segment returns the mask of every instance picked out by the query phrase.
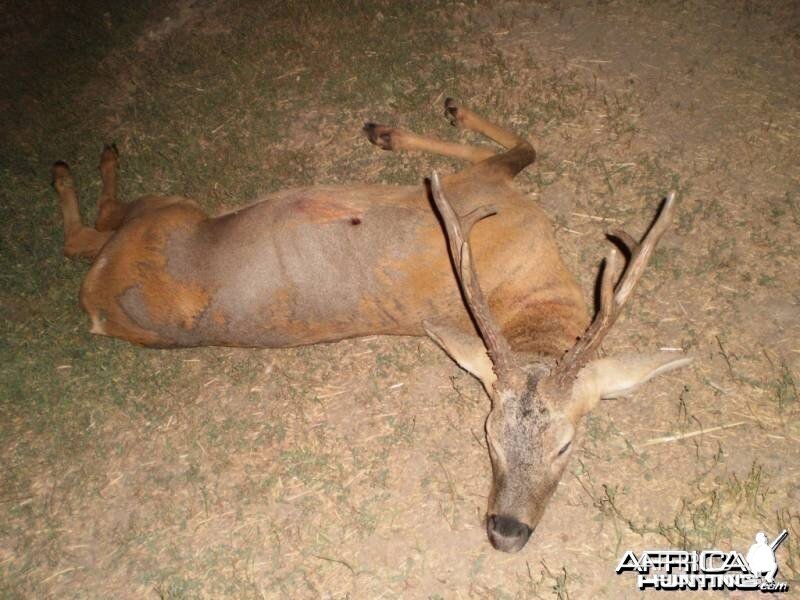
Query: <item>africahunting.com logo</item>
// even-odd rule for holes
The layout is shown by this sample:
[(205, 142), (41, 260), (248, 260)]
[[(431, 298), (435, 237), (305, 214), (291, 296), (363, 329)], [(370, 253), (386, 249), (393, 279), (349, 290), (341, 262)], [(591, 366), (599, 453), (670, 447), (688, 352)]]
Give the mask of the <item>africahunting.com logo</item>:
[(670, 550), (646, 550), (638, 556), (632, 551), (625, 552), (616, 569), (616, 573), (636, 572), (639, 590), (760, 590), (764, 592), (788, 592), (788, 583), (774, 580), (779, 570), (775, 552), (788, 535), (788, 530), (783, 530), (770, 544), (765, 533), (759, 532), (745, 557), (737, 551), (724, 552), (719, 550), (688, 551)]

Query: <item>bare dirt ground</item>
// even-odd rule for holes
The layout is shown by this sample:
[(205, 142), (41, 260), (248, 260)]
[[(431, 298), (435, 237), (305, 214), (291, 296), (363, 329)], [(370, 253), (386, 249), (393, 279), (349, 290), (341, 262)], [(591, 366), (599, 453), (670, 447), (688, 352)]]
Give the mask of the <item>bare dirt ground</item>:
[[(614, 2), (364, 3), (286, 7), (187, 1), (146, 5), (123, 14), (114, 4), (7, 6), (0, 28), (4, 40), (1, 149), (0, 432), (0, 596), (15, 598), (638, 598), (634, 577), (613, 572), (624, 551), (656, 548), (747, 550), (758, 530), (791, 532), (777, 555), (789, 597), (800, 597), (800, 265), (800, 10), (794, 2)], [(128, 198), (152, 190), (191, 195), (212, 211), (249, 203), (262, 192), (312, 182), (411, 182), (455, 164), (436, 157), (379, 153), (359, 135), (361, 122), (371, 119), (451, 139), (475, 140), (446, 126), (440, 104), (449, 94), (493, 120), (530, 135), (540, 157), (517, 181), (553, 218), (564, 257), (590, 296), (610, 228), (642, 233), (667, 189), (679, 191), (680, 212), (629, 308), (603, 347), (609, 354), (679, 347), (697, 358), (692, 366), (653, 382), (631, 398), (603, 402), (587, 420), (582, 442), (542, 522), (522, 553), (507, 556), (490, 548), (483, 524), (491, 471), (482, 430), (489, 402), (477, 384), (426, 339), (377, 337), (297, 349), (152, 351), (92, 336), (75, 300), (86, 266), (60, 257), (61, 229), (47, 170), (54, 159), (67, 159), (76, 171), (86, 216), (93, 216), (98, 181), (95, 166), (102, 143), (115, 139), (123, 155), (122, 190)], [(747, 593), (693, 592), (693, 597), (747, 597)]]

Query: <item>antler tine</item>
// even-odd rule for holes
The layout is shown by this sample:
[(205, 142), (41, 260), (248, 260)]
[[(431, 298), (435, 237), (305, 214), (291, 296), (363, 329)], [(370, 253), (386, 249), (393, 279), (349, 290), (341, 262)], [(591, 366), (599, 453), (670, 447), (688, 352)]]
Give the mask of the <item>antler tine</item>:
[(493, 205), (481, 206), (463, 217), (458, 216), (444, 195), (438, 173), (434, 172), (431, 178), (431, 189), (434, 202), (445, 226), (450, 250), (456, 269), (457, 276), (469, 310), (475, 321), (489, 353), (498, 381), (502, 381), (502, 374), (508, 373), (510, 350), (508, 343), (494, 319), (481, 290), (474, 267), (469, 242), (469, 237), (472, 226), (484, 218), (498, 213)]
[(610, 235), (620, 241), (626, 248), (630, 256), (638, 249), (639, 243), (629, 234), (623, 230), (615, 230), (610, 233)]
[(564, 356), (559, 364), (558, 373), (565, 378), (574, 376), (593, 357), (604, 338), (617, 319), (623, 307), (638, 283), (661, 237), (671, 224), (675, 210), (675, 191), (669, 193), (656, 219), (641, 242), (636, 244), (631, 236), (624, 232), (614, 232), (614, 236), (623, 241), (631, 254), (630, 258), (618, 282), (614, 285), (614, 277), (618, 267), (619, 252), (615, 249), (610, 251), (604, 265), (600, 291), (600, 310), (586, 332)]

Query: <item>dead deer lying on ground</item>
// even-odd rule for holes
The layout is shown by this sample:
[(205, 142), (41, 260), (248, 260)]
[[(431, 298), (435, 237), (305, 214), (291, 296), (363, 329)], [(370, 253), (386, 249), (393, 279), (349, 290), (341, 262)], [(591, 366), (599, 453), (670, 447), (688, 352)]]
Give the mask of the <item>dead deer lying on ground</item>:
[[(294, 189), (271, 194), (252, 205), (211, 219), (187, 198), (146, 196), (126, 205), (117, 200), (117, 151), (111, 146), (102, 151), (100, 167), (103, 183), (95, 229), (82, 225), (74, 183), (66, 163), (57, 162), (52, 170), (65, 222), (65, 254), (95, 259), (81, 286), (80, 302), (92, 320), (91, 331), (154, 347), (217, 345), (276, 348), (303, 345), (373, 334), (429, 335), (463, 368), (481, 380), (493, 403), (485, 428), (494, 473), (485, 526), (494, 547), (511, 553), (524, 547), (567, 465), (575, 432), (584, 415), (601, 399), (625, 394), (656, 375), (684, 365), (690, 359), (672, 354), (595, 359), (596, 351), (636, 284), (674, 211), (672, 194), (641, 245), (625, 233), (615, 234), (631, 258), (617, 283), (618, 252), (611, 252), (603, 270), (600, 311), (590, 326), (580, 290), (558, 255), (548, 217), (512, 185), (513, 178), (536, 158), (529, 142), (488, 122), (449, 99), (444, 107), (454, 123), (483, 134), (507, 148), (498, 155), (486, 148), (447, 143), (371, 123), (364, 127), (370, 141), (386, 150), (424, 150), (464, 159), (472, 166), (424, 186), (393, 187), (361, 185)], [(431, 207), (431, 192), (446, 232)]]

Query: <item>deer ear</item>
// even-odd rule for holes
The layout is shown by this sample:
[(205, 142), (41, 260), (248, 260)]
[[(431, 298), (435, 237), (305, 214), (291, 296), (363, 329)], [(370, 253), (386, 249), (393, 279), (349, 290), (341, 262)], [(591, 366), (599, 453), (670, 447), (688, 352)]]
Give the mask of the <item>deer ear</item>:
[(688, 365), (693, 359), (682, 354), (668, 353), (659, 353), (655, 354), (621, 357), (612, 357), (594, 360), (581, 370), (575, 380), (572, 391), (569, 412), (575, 421), (593, 409), (600, 399), (616, 398), (630, 393), (657, 375)]
[(423, 326), (428, 336), (432, 339), (462, 368), (480, 380), (489, 395), (493, 395), (493, 387), (496, 377), (491, 360), (488, 355), (483, 341), (475, 334), (468, 333), (454, 327), (446, 325), (435, 324), (428, 321), (423, 321)]

